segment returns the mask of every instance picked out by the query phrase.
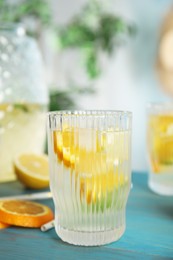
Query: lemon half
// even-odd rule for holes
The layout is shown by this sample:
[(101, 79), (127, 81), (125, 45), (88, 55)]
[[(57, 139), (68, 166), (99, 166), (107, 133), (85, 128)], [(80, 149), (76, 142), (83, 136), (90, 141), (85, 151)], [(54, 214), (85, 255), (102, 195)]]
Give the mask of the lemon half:
[(49, 171), (48, 160), (48, 156), (44, 154), (39, 155), (30, 153), (31, 154), (21, 154), (17, 156), (14, 160), (14, 169), (17, 176), (17, 177), (21, 183), (23, 183), (26, 187), (34, 189), (40, 189), (45, 188), (49, 186)]

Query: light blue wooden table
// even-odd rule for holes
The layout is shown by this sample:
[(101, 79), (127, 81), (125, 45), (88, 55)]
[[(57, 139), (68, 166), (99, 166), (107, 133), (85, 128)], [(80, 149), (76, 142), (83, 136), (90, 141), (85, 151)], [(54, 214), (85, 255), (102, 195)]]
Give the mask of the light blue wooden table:
[[(31, 229), (12, 227), (0, 231), (0, 260), (8, 260), (12, 259), (23, 260), (67, 260), (73, 260), (80, 259), (95, 260), (128, 259), (173, 259), (173, 197), (166, 197), (157, 195), (151, 192), (147, 186), (147, 175), (133, 173), (133, 188), (131, 191), (128, 202), (127, 211), (127, 226), (126, 231), (122, 238), (118, 241), (108, 245), (99, 247), (80, 247), (67, 244), (60, 240), (53, 229), (44, 233), (37, 229)], [(0, 196), (19, 194), (26, 192), (18, 182), (10, 183), (0, 184)], [(53, 204), (51, 199), (41, 201), (41, 202), (48, 205), (53, 209)]]

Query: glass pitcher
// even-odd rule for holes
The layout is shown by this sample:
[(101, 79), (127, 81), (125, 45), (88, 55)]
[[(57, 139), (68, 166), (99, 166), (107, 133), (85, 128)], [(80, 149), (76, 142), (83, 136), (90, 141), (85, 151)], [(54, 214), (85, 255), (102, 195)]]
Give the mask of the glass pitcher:
[(48, 93), (45, 82), (41, 56), (36, 41), (32, 38), (26, 36), (24, 28), (20, 25), (10, 24), (0, 26), (0, 182), (15, 180), (15, 175), (13, 169), (13, 160), (18, 154), (26, 152), (39, 153), (43, 152), (45, 143), (45, 111), (47, 110), (48, 98)]

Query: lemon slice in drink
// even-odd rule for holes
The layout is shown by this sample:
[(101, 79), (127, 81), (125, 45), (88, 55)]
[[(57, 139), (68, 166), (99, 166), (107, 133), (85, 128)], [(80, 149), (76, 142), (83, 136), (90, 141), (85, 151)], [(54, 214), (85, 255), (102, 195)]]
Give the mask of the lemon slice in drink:
[(104, 200), (106, 199), (107, 194), (110, 194), (112, 198), (114, 192), (120, 189), (121, 189), (126, 185), (128, 184), (128, 176), (126, 176), (122, 173), (120, 174), (113, 172), (115, 171), (110, 172), (104, 173), (94, 176), (83, 179), (81, 177), (81, 186), (80, 193), (81, 197), (85, 197), (87, 204), (94, 203), (100, 203)]
[(30, 153), (32, 154), (22, 154), (18, 156), (14, 159), (14, 169), (17, 176), (20, 182), (24, 184), (26, 187), (34, 189), (40, 189), (45, 188), (49, 186), (49, 174), (48, 159), (47, 155), (42, 154), (40, 155)]

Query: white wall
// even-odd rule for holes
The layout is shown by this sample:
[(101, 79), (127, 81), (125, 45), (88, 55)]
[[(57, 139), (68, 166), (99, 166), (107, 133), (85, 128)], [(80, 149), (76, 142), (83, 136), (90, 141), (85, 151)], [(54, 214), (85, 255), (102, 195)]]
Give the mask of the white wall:
[[(115, 11), (114, 12), (134, 21), (136, 23), (138, 30), (136, 37), (130, 41), (127, 45), (120, 48), (105, 67), (104, 73), (100, 79), (96, 83), (96, 87), (98, 90), (97, 95), (93, 96), (88, 96), (79, 100), (79, 105), (85, 109), (110, 109), (129, 110), (133, 112), (133, 129), (132, 152), (132, 166), (133, 170), (142, 171), (147, 171), (146, 154), (146, 140), (145, 136), (146, 130), (146, 103), (153, 101), (165, 101), (170, 99), (168, 95), (162, 92), (160, 85), (157, 79), (157, 75), (155, 69), (155, 62), (157, 46), (158, 42), (160, 25), (167, 10), (173, 5), (173, 1), (169, 0), (147, 0), (143, 1), (137, 0), (112, 0), (106, 5)], [(79, 11), (81, 5), (86, 1), (78, 0), (73, 1), (65, 0), (54, 1), (54, 10), (57, 22), (66, 22), (74, 13)], [(74, 70), (74, 59), (72, 66)]]

